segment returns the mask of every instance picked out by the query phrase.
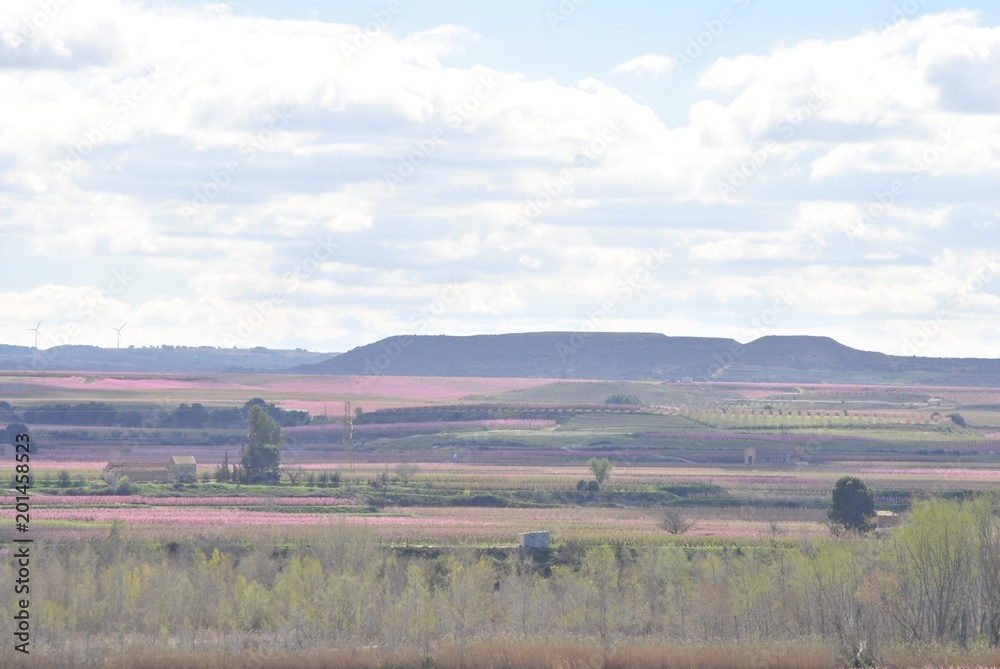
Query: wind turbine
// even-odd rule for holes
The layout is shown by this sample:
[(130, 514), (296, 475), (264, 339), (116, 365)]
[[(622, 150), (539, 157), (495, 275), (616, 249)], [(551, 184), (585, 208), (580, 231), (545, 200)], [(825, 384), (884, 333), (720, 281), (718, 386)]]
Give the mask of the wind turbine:
[(108, 326), (117, 332), (117, 346), (120, 350), (121, 336), (121, 331), (127, 324), (127, 322), (122, 325), (116, 328), (112, 326)]
[(25, 331), (35, 331), (35, 339), (34, 348), (36, 349), (38, 348), (39, 328), (42, 321), (40, 319), (35, 328), (29, 328)]

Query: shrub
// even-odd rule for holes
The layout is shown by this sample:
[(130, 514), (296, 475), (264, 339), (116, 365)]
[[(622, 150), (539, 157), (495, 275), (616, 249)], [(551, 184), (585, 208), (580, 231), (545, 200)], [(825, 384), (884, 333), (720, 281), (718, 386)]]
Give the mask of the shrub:
[(967, 423), (962, 415), (958, 413), (951, 413), (946, 416), (951, 419), (953, 423), (963, 428), (967, 428)]
[(109, 486), (108, 493), (110, 495), (131, 495), (136, 494), (139, 490), (138, 485), (131, 483), (127, 476), (122, 476), (116, 483)]
[(624, 405), (640, 405), (641, 401), (637, 396), (629, 394), (615, 394), (606, 398), (605, 404)]

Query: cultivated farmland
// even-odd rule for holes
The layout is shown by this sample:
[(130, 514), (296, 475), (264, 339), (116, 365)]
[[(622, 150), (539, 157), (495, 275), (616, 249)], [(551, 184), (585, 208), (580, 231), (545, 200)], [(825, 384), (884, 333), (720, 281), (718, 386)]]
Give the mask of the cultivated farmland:
[[(446, 664), (454, 648), (466, 648), (482, 667), (490, 643), (519, 634), (529, 646), (539, 633), (596, 644), (610, 654), (646, 643), (657, 658), (665, 641), (681, 642), (710, 658), (715, 643), (785, 643), (790, 657), (808, 647), (831, 662), (846, 662), (862, 640), (877, 658), (906, 658), (903, 643), (912, 633), (931, 644), (967, 643), (967, 658), (990, 658), (987, 587), (990, 564), (969, 565), (964, 598), (948, 614), (985, 622), (936, 628), (924, 620), (900, 618), (901, 606), (938, 616), (917, 593), (904, 602), (888, 583), (916, 577), (897, 552), (910, 527), (939, 525), (942, 514), (969, 522), (968, 550), (1000, 541), (991, 494), (1000, 486), (1000, 390), (909, 386), (554, 381), (542, 379), (473, 379), (252, 375), (19, 374), (3, 376), (0, 423), (16, 425), (31, 415), (46, 421), (27, 424), (33, 441), (31, 532), (49, 557), (39, 565), (44, 616), (37, 624), (54, 638), (90, 638), (98, 649), (118, 643), (165, 650), (182, 641), (234, 633), (243, 647), (280, 645), (296, 652), (316, 651), (322, 635), (383, 650), (356, 662), (384, 662), (410, 651)], [(252, 397), (282, 422), (281, 479), (277, 486), (233, 482), (219, 472), (238, 462), (246, 433), (241, 416)], [(859, 476), (872, 490), (885, 524), (871, 537), (832, 537), (826, 513), (834, 483), (844, 475)], [(194, 455), (199, 465), (195, 483), (143, 483), (115, 488), (99, 479), (108, 460), (161, 462), (175, 455)], [(94, 573), (82, 586), (102, 614), (87, 613), (63, 590), (71, 574)], [(518, 553), (519, 532), (549, 530), (553, 548), (535, 556)], [(7, 528), (14, 524), (14, 460), (9, 457), (0, 470), (8, 485), (0, 513)], [(421, 607), (428, 626), (419, 630), (385, 618), (400, 607)], [(825, 571), (859, 608), (831, 609)], [(214, 605), (165, 587), (165, 581), (212, 589)], [(875, 598), (865, 598), (854, 581), (867, 569), (880, 575)], [(598, 484), (589, 463), (607, 458), (611, 477)], [(336, 607), (364, 600), (371, 606), (349, 615)], [(127, 620), (158, 620), (158, 624), (128, 630)], [(14, 572), (0, 566), (0, 587), (9, 587)], [(310, 591), (327, 603), (316, 609), (306, 596)], [(694, 591), (713, 592), (711, 602), (694, 598)], [(52, 658), (69, 652), (49, 645)], [(194, 619), (179, 612), (197, 606)]]

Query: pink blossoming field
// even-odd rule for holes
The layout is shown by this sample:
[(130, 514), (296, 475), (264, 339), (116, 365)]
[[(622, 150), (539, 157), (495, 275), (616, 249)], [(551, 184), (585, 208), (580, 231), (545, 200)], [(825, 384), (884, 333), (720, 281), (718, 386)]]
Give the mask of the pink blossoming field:
[[(903, 509), (906, 494), (990, 490), (1000, 486), (1000, 413), (989, 408), (1000, 400), (997, 388), (881, 387), (841, 384), (656, 383), (615, 384), (541, 379), (314, 376), (267, 374), (171, 375), (167, 374), (9, 373), (0, 376), (0, 387), (14, 405), (96, 401), (169, 409), (182, 402), (236, 408), (252, 397), (327, 419), (283, 430), (282, 466), (296, 477), (295, 489), (287, 477), (280, 488), (240, 491), (215, 484), (176, 489), (145, 484), (135, 496), (106, 495), (97, 479), (108, 460), (162, 462), (177, 454), (196, 456), (199, 477), (212, 476), (222, 461), (238, 462), (242, 432), (230, 429), (175, 429), (168, 424), (136, 428), (33, 425), (42, 448), (31, 464), (46, 493), (33, 496), (34, 520), (53, 537), (105, 532), (115, 520), (131, 531), (159, 534), (185, 527), (192, 533), (232, 534), (251, 527), (256, 532), (308, 532), (332, 522), (370, 525), (380, 538), (389, 543), (514, 543), (518, 532), (542, 526), (560, 540), (613, 538), (638, 542), (791, 540), (828, 533), (824, 514), (834, 482), (843, 475), (859, 475), (880, 495), (878, 503)], [(693, 524), (681, 540), (666, 534), (658, 520), (662, 500), (677, 500)], [(584, 489), (593, 476), (586, 463), (589, 458), (608, 458), (613, 465), (611, 479), (592, 497)], [(352, 446), (343, 444), (345, 402), (365, 413), (388, 408), (381, 421), (354, 420)], [(781, 464), (745, 465), (747, 450), (791, 453)], [(649, 397), (638, 404), (608, 404), (604, 398), (623, 389)], [(71, 490), (54, 485), (64, 471), (74, 481)], [(13, 475), (12, 461), (0, 462), (0, 477)], [(948, 414), (963, 412), (968, 426), (960, 427)]]
[[(659, 528), (659, 515), (651, 510), (568, 507), (536, 509), (507, 508), (502, 509), (418, 507), (390, 508), (379, 514), (355, 514), (320, 512), (315, 509), (352, 500), (275, 499), (233, 498), (224, 499), (194, 498), (182, 501), (100, 497), (89, 501), (73, 497), (55, 497), (38, 502), (33, 514), (39, 540), (61, 541), (66, 531), (104, 534), (115, 520), (127, 531), (149, 536), (167, 536), (180, 529), (218, 535), (237, 535), (247, 528), (289, 529), (342, 523), (370, 527), (380, 539), (391, 543), (516, 545), (518, 533), (528, 528), (551, 530), (555, 541), (589, 541), (617, 539), (641, 543), (663, 543), (672, 539)], [(707, 539), (801, 538), (822, 536), (828, 531), (820, 513), (812, 512), (787, 512), (770, 515), (755, 510), (718, 510), (701, 516), (686, 536), (697, 544)], [(0, 518), (12, 522), (11, 499), (0, 498)], [(287, 512), (276, 511), (276, 507), (286, 508)]]
[(252, 397), (261, 397), (289, 409), (307, 409), (314, 415), (322, 415), (325, 408), (331, 415), (341, 415), (344, 399), (376, 408), (458, 399), (467, 396), (492, 396), (513, 390), (537, 387), (552, 383), (551, 379), (398, 377), (378, 376), (306, 376), (222, 374), (207, 376), (156, 374), (93, 374), (27, 373), (15, 375), (0, 373), (0, 386), (24, 398), (94, 401), (153, 399), (164, 399), (189, 402), (217, 403), (228, 401), (243, 402)]

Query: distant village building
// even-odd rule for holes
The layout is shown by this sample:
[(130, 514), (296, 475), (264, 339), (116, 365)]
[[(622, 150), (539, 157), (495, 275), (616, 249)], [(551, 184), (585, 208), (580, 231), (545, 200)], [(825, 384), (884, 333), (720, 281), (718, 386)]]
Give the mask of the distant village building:
[(117, 483), (123, 476), (127, 476), (130, 482), (134, 483), (151, 482), (195, 482), (197, 466), (195, 458), (191, 456), (174, 456), (167, 462), (109, 462), (102, 471), (102, 479), (109, 484)]
[(542, 550), (546, 550), (550, 548), (550, 531), (536, 531), (523, 533), (519, 534), (520, 544), (520, 548), (524, 551), (528, 549)]

